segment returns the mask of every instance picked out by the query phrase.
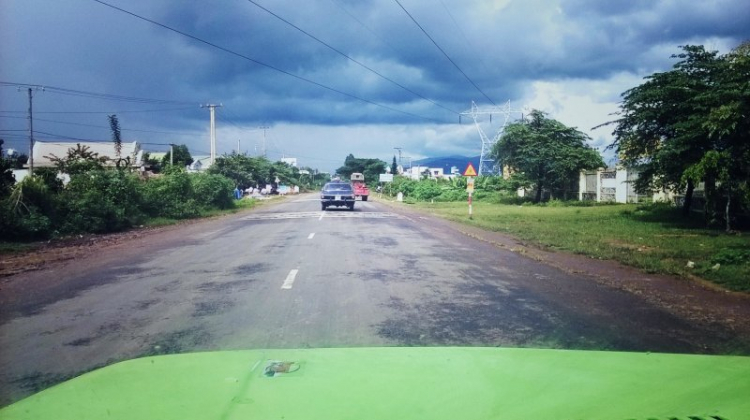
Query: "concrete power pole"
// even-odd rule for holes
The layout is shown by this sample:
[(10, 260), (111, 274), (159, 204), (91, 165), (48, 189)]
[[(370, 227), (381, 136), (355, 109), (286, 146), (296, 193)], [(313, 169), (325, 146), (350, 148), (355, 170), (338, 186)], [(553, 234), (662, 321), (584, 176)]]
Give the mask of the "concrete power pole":
[[(35, 141), (34, 141), (33, 118), (33, 90), (39, 90), (44, 91), (44, 87), (36, 85), (27, 85), (27, 91), (29, 104), (28, 108), (29, 136), (29, 155), (28, 159), (29, 171), (29, 175), (33, 175), (33, 150)], [(21, 87), (18, 87), (18, 92), (21, 92)]]
[(30, 151), (28, 160), (29, 166), (29, 176), (33, 176), (33, 149), (34, 145), (33, 132), (33, 118), (32, 109), (33, 111), (32, 100), (33, 96), (31, 86), (28, 89), (28, 94), (29, 106), (28, 110), (29, 128), (29, 143)]
[(224, 106), (221, 104), (207, 104), (205, 105), (201, 105), (201, 108), (209, 108), (210, 114), (210, 160), (209, 167), (213, 165), (216, 157), (216, 144), (215, 121), (215, 108)]

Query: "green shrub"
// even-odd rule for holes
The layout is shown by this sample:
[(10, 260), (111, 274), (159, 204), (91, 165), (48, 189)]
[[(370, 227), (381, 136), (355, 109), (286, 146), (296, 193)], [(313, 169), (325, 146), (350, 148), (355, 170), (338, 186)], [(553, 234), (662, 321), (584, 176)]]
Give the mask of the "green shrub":
[(566, 201), (565, 201), (558, 199), (552, 199), (547, 202), (544, 204), (548, 207), (566, 207), (567, 205)]
[(442, 194), (443, 189), (433, 181), (425, 181), (417, 183), (413, 191), (413, 197), (418, 200), (428, 201)]
[(466, 201), (468, 198), (468, 194), (465, 190), (455, 189), (450, 189), (448, 190), (444, 190), (439, 196), (435, 197), (435, 201), (446, 202)]
[(234, 185), (232, 181), (221, 175), (216, 175), (201, 173), (196, 174), (191, 174), (190, 179), (192, 184), (193, 198), (202, 206), (223, 209), (231, 208), (234, 204)]
[(498, 199), (498, 203), (502, 204), (511, 205), (521, 205), (532, 202), (532, 199), (528, 197), (520, 197), (516, 194), (512, 194), (508, 195), (500, 195)]
[(493, 196), (493, 194), (491, 194), (485, 191), (476, 191), (472, 194), (473, 200), (485, 200)]
[(57, 168), (45, 167), (34, 169), (34, 176), (39, 178), (46, 184), (49, 191), (53, 193), (58, 193), (63, 190), (64, 186), (62, 180), (58, 178), (58, 172)]
[(736, 265), (750, 263), (750, 249), (722, 249), (711, 258), (711, 264)]
[(394, 181), (391, 186), (391, 190), (394, 196), (399, 192), (400, 192), (405, 196), (414, 196), (414, 191), (419, 182), (408, 178), (399, 176), (394, 178)]
[(142, 205), (142, 198), (139, 179), (133, 175), (118, 171), (93, 171), (74, 175), (69, 183), (60, 195), (61, 203), (61, 210), (64, 216), (61, 221), (61, 231), (66, 233), (89, 232), (97, 233), (119, 231), (141, 222), (143, 218)]
[(35, 207), (19, 207), (16, 202), (8, 198), (0, 200), (0, 237), (6, 240), (32, 240), (45, 238), (51, 233), (53, 228), (52, 221)]
[(21, 208), (36, 209), (39, 213), (47, 215), (51, 218), (54, 218), (58, 205), (56, 197), (47, 184), (46, 180), (36, 177), (27, 177), (15, 186), (12, 197), (19, 202)]
[(28, 177), (12, 188), (9, 196), (0, 201), (0, 236), (10, 240), (31, 240), (44, 238), (50, 235), (54, 228), (53, 221), (58, 209), (58, 202), (55, 195), (50, 193), (46, 184), (42, 179), (34, 177)]
[(144, 203), (143, 208), (147, 214), (153, 217), (165, 217), (177, 219), (181, 219), (199, 216), (202, 206), (194, 198), (194, 192), (192, 183), (189, 175), (183, 171), (174, 171), (158, 177), (150, 178), (142, 185), (143, 199)]
[(123, 171), (111, 170), (95, 170), (72, 175), (69, 183), (62, 189), (55, 170), (35, 171), (35, 176), (25, 178), (23, 182), (14, 185), (9, 195), (0, 200), (0, 235), (3, 239), (20, 241), (46, 238), (58, 233), (98, 233), (119, 231), (144, 222), (145, 217), (176, 219), (196, 217), (212, 209), (227, 209), (236, 206), (233, 198), (234, 183), (224, 176), (211, 174), (191, 174), (171, 168), (162, 175), (143, 182), (138, 176)]

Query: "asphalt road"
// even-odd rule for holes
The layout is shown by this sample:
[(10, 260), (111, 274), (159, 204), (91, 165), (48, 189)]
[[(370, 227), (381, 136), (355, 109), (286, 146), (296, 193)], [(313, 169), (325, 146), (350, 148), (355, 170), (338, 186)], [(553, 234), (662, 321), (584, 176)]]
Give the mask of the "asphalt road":
[(302, 195), (255, 211), (176, 229), (158, 240), (142, 240), (137, 246), (109, 252), (7, 281), (50, 282), (47, 291), (29, 290), (27, 295), (8, 303), (0, 312), (0, 402), (2, 406), (50, 385), (99, 366), (144, 355), (232, 349), (424, 345), (516, 346), (678, 352), (711, 352), (696, 336), (708, 342), (725, 339), (719, 332), (704, 331), (635, 296), (559, 270), (457, 233), (430, 219), (372, 202), (357, 202), (355, 212), (334, 209), (322, 213), (316, 195)]

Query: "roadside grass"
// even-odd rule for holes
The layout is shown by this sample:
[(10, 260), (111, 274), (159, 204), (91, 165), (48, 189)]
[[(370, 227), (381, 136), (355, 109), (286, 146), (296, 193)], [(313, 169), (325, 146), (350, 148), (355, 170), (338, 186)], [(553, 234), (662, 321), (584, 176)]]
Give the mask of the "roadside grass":
[(219, 216), (227, 214), (232, 214), (254, 208), (264, 204), (267, 202), (277, 200), (277, 198), (271, 198), (273, 199), (266, 200), (244, 199), (235, 201), (233, 207), (226, 209), (214, 209), (203, 211), (200, 214), (197, 218), (187, 219), (177, 219), (162, 217), (156, 217), (147, 219), (142, 225), (149, 227), (155, 227), (173, 225), (185, 220), (193, 220), (201, 218), (206, 218)]
[(182, 220), (164, 217), (152, 217), (154, 218), (149, 218), (142, 223), (142, 226), (147, 227), (157, 227), (173, 225), (177, 224)]
[[(467, 203), (417, 203), (415, 206), (445, 218), (490, 230), (507, 233), (538, 247), (586, 255), (594, 258), (615, 260), (651, 273), (671, 274), (686, 277), (695, 276), (735, 291), (750, 292), (750, 236), (747, 232), (732, 234), (705, 228), (701, 220), (682, 218), (679, 209), (659, 204), (640, 205), (636, 204), (602, 205), (588, 207), (570, 206), (507, 205), (482, 202), (474, 203), (474, 218), (469, 221)], [(691, 269), (688, 262), (695, 264)]]
[(0, 255), (6, 255), (19, 253), (23, 253), (35, 249), (34, 245), (26, 243), (2, 242), (0, 242)]

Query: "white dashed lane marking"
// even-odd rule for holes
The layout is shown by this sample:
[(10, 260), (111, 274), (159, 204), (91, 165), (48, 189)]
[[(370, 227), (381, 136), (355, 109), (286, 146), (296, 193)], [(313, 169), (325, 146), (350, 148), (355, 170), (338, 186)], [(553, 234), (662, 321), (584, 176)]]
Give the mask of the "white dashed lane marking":
[(288, 274), (281, 287), (281, 289), (292, 289), (293, 285), (299, 270), (297, 269), (292, 269), (289, 274)]
[(313, 238), (315, 235), (315, 233), (310, 233), (308, 237), (308, 239), (313, 239)]

